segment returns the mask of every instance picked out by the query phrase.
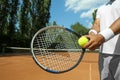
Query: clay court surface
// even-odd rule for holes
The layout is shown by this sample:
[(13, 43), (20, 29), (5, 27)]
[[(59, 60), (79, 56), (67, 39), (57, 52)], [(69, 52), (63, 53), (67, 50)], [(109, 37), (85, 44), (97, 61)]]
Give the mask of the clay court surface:
[(99, 80), (98, 63), (98, 54), (96, 53), (86, 53), (81, 63), (75, 68), (71, 71), (65, 73), (59, 74), (55, 74), (49, 73), (43, 70), (39, 67), (36, 64), (33, 60), (31, 55), (10, 55), (0, 56), (0, 80)]

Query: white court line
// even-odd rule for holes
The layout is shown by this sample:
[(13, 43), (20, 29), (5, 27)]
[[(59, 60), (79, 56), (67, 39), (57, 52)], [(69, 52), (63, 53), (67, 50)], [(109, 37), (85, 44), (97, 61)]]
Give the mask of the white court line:
[(92, 65), (90, 63), (89, 68), (89, 74), (90, 80), (92, 80)]

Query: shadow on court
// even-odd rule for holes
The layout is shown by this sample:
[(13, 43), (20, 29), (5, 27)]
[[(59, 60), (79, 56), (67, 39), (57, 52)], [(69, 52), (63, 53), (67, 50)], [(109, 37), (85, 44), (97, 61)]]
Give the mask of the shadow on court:
[(59, 74), (55, 74), (49, 73), (43, 70), (39, 67), (36, 64), (33, 60), (31, 56), (32, 55), (23, 55), (9, 56), (11, 55), (7, 56), (0, 56), (0, 80), (99, 80), (98, 65), (98, 54), (96, 53), (90, 54), (92, 53), (86, 53), (81, 63), (75, 68), (71, 71), (65, 73)]

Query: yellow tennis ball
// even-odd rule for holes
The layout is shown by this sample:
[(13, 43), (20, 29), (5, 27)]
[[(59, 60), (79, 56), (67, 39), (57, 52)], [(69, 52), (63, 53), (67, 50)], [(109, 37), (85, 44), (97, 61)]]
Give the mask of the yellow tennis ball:
[(78, 44), (82, 47), (86, 44), (88, 43), (89, 39), (84, 36), (80, 37), (78, 40)]

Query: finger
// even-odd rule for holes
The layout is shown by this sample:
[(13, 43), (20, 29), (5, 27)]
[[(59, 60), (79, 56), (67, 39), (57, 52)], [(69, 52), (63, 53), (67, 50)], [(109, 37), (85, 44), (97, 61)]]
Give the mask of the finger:
[(90, 40), (88, 43), (83, 46), (83, 48), (88, 48), (92, 43)]
[(100, 46), (100, 44), (99, 44), (95, 42), (91, 44), (88, 48), (88, 49), (93, 50), (94, 50)]
[(92, 44), (87, 48), (90, 50), (94, 50), (98, 47), (96, 45)]
[(90, 35), (86, 35), (84, 36), (90, 40)]

